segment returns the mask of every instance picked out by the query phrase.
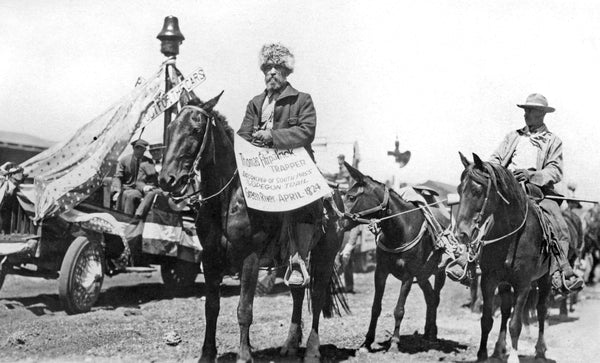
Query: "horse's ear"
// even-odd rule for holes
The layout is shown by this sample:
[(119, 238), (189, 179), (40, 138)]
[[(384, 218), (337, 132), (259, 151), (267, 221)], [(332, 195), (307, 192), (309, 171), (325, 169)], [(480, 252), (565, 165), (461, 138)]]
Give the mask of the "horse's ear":
[(356, 169), (346, 162), (344, 162), (344, 164), (350, 175), (357, 183), (362, 183), (364, 179), (364, 175), (357, 169)]
[(214, 106), (215, 107), (223, 93), (224, 93), (224, 89), (220, 94), (203, 104), (202, 107), (205, 111), (209, 112), (213, 110)]
[(188, 105), (188, 104), (197, 106), (201, 104), (201, 100), (197, 97), (193, 91), (188, 91), (184, 88), (181, 93), (180, 95), (179, 102), (182, 107)]
[(484, 169), (483, 164), (483, 162), (477, 154), (473, 153), (473, 157), (474, 163), (476, 168), (483, 170)]
[(466, 168), (471, 164), (467, 158), (459, 151), (459, 153), (461, 161), (465, 168)]

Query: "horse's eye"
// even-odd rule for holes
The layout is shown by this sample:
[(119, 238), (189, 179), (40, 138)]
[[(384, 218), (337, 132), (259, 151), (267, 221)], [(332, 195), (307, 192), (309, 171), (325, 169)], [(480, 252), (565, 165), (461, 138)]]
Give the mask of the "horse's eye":
[(352, 195), (347, 195), (346, 197), (348, 200), (353, 202), (356, 198), (356, 196)]

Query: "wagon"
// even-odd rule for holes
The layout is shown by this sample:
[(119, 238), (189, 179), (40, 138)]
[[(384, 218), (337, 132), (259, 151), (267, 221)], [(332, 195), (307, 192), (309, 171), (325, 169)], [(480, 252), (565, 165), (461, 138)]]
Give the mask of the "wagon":
[[(58, 279), (58, 294), (66, 312), (70, 314), (88, 312), (97, 300), (105, 277), (128, 272), (154, 272), (159, 264), (164, 284), (173, 291), (192, 284), (200, 271), (201, 247), (195, 232), (191, 212), (173, 210), (167, 202), (168, 197), (158, 190), (154, 195), (148, 216), (142, 220), (114, 209), (111, 195), (111, 178), (117, 159), (129, 144), (130, 140), (151, 121), (175, 103), (184, 88), (189, 91), (204, 79), (201, 70), (194, 71), (192, 79), (181, 77), (172, 62), (165, 62), (154, 76), (137, 87), (101, 115), (80, 128), (70, 139), (43, 152), (21, 164), (29, 180), (15, 182), (9, 173), (0, 176), (0, 289), (7, 274)], [(166, 93), (164, 86), (165, 75), (170, 67), (176, 71), (171, 76), (172, 89)]]

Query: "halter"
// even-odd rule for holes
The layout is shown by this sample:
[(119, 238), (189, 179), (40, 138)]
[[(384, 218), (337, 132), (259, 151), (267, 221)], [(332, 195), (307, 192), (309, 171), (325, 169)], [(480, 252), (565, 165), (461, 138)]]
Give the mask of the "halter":
[[(444, 202), (446, 199), (436, 202), (427, 204), (423, 206), (404, 211), (377, 219), (369, 219), (361, 218), (370, 214), (387, 211), (390, 197), (389, 188), (385, 185), (383, 201), (377, 206), (355, 213), (344, 212), (343, 216), (361, 224), (368, 224), (370, 229), (376, 236), (376, 243), (378, 248), (386, 252), (395, 254), (407, 251), (414, 247), (422, 238), (427, 230), (427, 226), (426, 219), (422, 224), (419, 232), (415, 238), (409, 242), (402, 245), (396, 248), (389, 248), (382, 243), (380, 237), (376, 232), (379, 228), (378, 225), (381, 221), (401, 215), (406, 214), (426, 208), (430, 206), (439, 204)], [(364, 193), (364, 187), (360, 186), (356, 197)]]
[(525, 214), (522, 221), (516, 229), (500, 237), (489, 240), (484, 240), (485, 235), (491, 230), (494, 224), (494, 217), (492, 213), (481, 223), (491, 194), (492, 184), (495, 188), (496, 192), (505, 203), (509, 206), (510, 202), (498, 191), (497, 182), (492, 167), (489, 165), (485, 165), (485, 167), (489, 177), (487, 182), (486, 195), (484, 201), (480, 210), (475, 217), (474, 221), (476, 225), (474, 229), (476, 233), (476, 237), (468, 244), (469, 254), (468, 258), (469, 262), (473, 262), (479, 259), (483, 247), (499, 241), (511, 236), (521, 230), (525, 224), (528, 216), (529, 205), (526, 201), (526, 207)]
[(195, 198), (195, 196), (201, 193), (201, 189), (195, 190), (196, 183), (192, 184), (192, 182), (200, 179), (199, 167), (198, 167), (207, 144), (209, 133), (212, 138), (212, 132), (209, 132), (210, 125), (215, 126), (215, 118), (201, 107), (193, 105), (184, 105), (180, 112), (186, 108), (190, 108), (196, 110), (205, 116), (210, 120), (207, 123), (206, 130), (204, 134), (200, 149), (193, 164), (191, 169), (186, 176), (188, 176), (186, 185), (182, 190), (188, 190), (191, 186), (192, 192), (181, 196), (170, 196), (173, 201), (177, 203), (180, 203), (185, 200), (190, 200), (194, 199), (193, 201), (201, 204), (210, 199), (214, 198), (220, 194), (231, 184), (238, 172), (237, 167), (236, 169), (231, 177), (225, 185), (217, 192), (209, 196), (204, 198), (200, 196)]

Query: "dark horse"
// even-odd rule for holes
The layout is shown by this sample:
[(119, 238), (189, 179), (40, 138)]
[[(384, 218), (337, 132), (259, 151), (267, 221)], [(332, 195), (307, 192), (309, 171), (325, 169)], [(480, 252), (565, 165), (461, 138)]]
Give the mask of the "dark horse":
[[(201, 361), (215, 361), (217, 357), (216, 328), (220, 305), (220, 285), (224, 274), (239, 271), (241, 288), (237, 313), (240, 330), (240, 343), (237, 361), (252, 361), (249, 330), (253, 317), (253, 302), (259, 266), (276, 260), (279, 253), (277, 246), (281, 235), (282, 213), (261, 213), (247, 209), (238, 178), (233, 145), (233, 131), (222, 116), (212, 109), (220, 99), (220, 95), (205, 103), (194, 98), (184, 107), (167, 129), (167, 145), (160, 177), (160, 186), (175, 198), (184, 197), (199, 175), (202, 204), (197, 213), (196, 223), (198, 235), (203, 247), (202, 260), (206, 284), (205, 321), (206, 329)], [(335, 214), (330, 214), (323, 234), (322, 226), (315, 226), (315, 246), (312, 250), (310, 263), (312, 280), (310, 284), (311, 304), (313, 314), (312, 329), (308, 339), (305, 359), (310, 361), (320, 357), (318, 329), (320, 312), (326, 314), (332, 300), (330, 282), (333, 270), (335, 256), (340, 246), (343, 235)], [(281, 350), (282, 354), (295, 355), (302, 338), (301, 321), (304, 287), (291, 290), (293, 298), (293, 313), (288, 337)]]
[[(542, 252), (544, 247), (542, 227), (534, 210), (535, 206), (527, 196), (510, 171), (500, 165), (484, 162), (476, 154), (472, 164), (460, 153), (465, 169), (462, 174), (459, 188), (460, 202), (454, 231), (457, 238), (468, 246), (472, 260), (478, 260), (481, 268), (481, 287), (483, 299), (483, 309), (481, 321), (481, 339), (478, 354), (478, 360), (483, 361), (487, 359), (487, 339), (493, 324), (493, 304), (494, 292), (497, 286), (501, 297), (501, 320), (500, 331), (493, 355), (500, 357), (508, 352), (508, 362), (518, 362), (518, 341), (522, 327), (523, 310), (533, 282), (537, 283), (539, 296), (537, 307), (537, 313), (539, 329), (538, 340), (535, 348), (537, 357), (545, 358), (546, 345), (544, 339), (544, 325), (547, 311), (546, 300), (550, 291), (549, 260), (548, 254)], [(507, 320), (511, 319), (509, 328), (512, 347), (507, 348), (506, 343)], [(514, 298), (510, 295), (512, 287)]]
[[(347, 192), (345, 205), (346, 215), (351, 216), (351, 222), (347, 229), (357, 225), (357, 220), (362, 219), (364, 223), (369, 219), (385, 219), (380, 221), (381, 234), (377, 243), (376, 260), (376, 268), (374, 276), (375, 290), (369, 328), (362, 346), (370, 351), (375, 338), (377, 321), (381, 311), (381, 304), (387, 278), (390, 273), (402, 282), (398, 301), (394, 311), (395, 323), (390, 349), (397, 350), (400, 339), (399, 329), (405, 310), (405, 303), (415, 278), (424, 295), (427, 307), (424, 334), (426, 339), (435, 340), (437, 336), (436, 316), (440, 298), (440, 293), (445, 281), (445, 270), (437, 268), (441, 258), (441, 251), (434, 248), (434, 237), (427, 228), (427, 222), (423, 213), (410, 202), (406, 201), (394, 191), (389, 189), (383, 184), (363, 174), (348, 164), (346, 164), (349, 173), (356, 182)], [(433, 289), (428, 279), (433, 273), (436, 277)]]
[(587, 276), (586, 283), (590, 284), (594, 284), (596, 279), (595, 273), (595, 269), (598, 264), (600, 264), (600, 204), (596, 204), (584, 214), (583, 218), (585, 226), (584, 229), (584, 243), (582, 252), (582, 256), (589, 265), (587, 268), (589, 272)]

